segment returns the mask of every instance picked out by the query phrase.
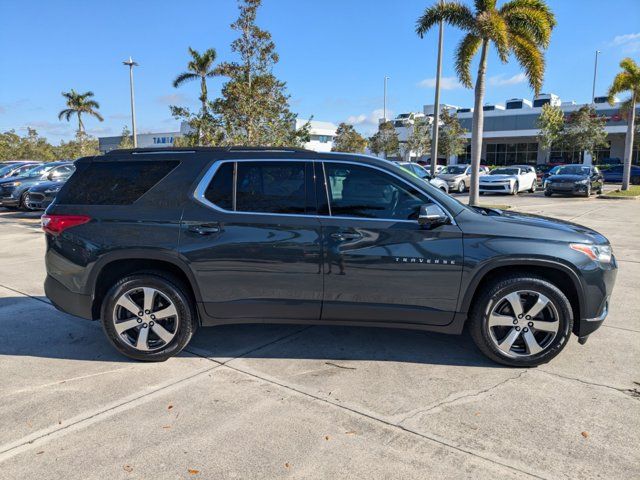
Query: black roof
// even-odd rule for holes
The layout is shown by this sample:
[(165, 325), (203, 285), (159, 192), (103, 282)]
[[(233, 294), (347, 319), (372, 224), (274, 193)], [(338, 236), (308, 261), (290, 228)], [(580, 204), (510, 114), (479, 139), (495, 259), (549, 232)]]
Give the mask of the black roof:
[(178, 153), (215, 152), (273, 152), (277, 153), (282, 152), (290, 152), (315, 153), (315, 151), (294, 147), (273, 147), (232, 146), (228, 147), (177, 147), (145, 148), (123, 149), (117, 149), (109, 151), (105, 155), (147, 154)]

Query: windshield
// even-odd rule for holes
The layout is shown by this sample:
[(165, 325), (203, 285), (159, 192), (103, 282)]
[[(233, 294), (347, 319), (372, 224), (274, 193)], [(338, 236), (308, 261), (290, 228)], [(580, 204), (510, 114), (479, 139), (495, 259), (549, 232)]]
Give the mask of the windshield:
[(561, 166), (554, 166), (549, 172), (550, 175), (558, 174), (556, 173), (563, 167)]
[(56, 166), (54, 165), (43, 164), (38, 166), (37, 166), (28, 170), (24, 173), (24, 176), (29, 177), (37, 177), (41, 176), (48, 171), (54, 167)]
[(497, 168), (490, 172), (490, 175), (518, 175), (519, 173), (519, 169), (515, 168)]
[(443, 168), (440, 173), (445, 174), (462, 174), (466, 172), (467, 166), (463, 165), (451, 165)]
[(588, 175), (590, 171), (590, 167), (587, 167), (579, 165), (570, 165), (568, 166), (564, 166), (560, 168), (557, 172), (557, 174), (562, 175)]
[(7, 174), (16, 168), (16, 166), (14, 165), (8, 165), (6, 166), (0, 167), (0, 176)]

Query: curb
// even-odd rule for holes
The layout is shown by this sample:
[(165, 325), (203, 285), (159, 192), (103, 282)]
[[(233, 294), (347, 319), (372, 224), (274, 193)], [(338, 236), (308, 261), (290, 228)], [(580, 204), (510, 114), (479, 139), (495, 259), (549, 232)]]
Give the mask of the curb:
[(639, 200), (640, 196), (613, 196), (605, 194), (601, 194), (603, 195), (598, 195), (598, 197), (596, 198), (602, 199), (623, 200)]

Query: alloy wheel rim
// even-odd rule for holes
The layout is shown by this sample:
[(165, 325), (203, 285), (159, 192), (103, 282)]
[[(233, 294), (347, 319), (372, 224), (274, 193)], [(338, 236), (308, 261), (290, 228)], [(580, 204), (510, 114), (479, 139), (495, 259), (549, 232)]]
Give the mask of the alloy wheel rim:
[(149, 287), (138, 287), (125, 292), (118, 298), (114, 307), (112, 319), (114, 327), (119, 338), (124, 344), (139, 351), (146, 352), (156, 351), (165, 347), (173, 340), (177, 333), (180, 319), (175, 305), (164, 293), (157, 289)]
[(529, 357), (541, 353), (551, 345), (558, 334), (560, 325), (558, 310), (552, 301), (542, 293), (531, 290), (520, 290), (505, 295), (495, 302), (487, 313), (487, 328), (492, 342), (503, 355), (510, 357)]

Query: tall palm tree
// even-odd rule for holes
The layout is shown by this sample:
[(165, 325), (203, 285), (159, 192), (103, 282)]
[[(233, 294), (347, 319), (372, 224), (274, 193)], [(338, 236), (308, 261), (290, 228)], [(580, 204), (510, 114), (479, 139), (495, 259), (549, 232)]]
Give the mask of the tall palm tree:
[(97, 111), (100, 107), (99, 103), (91, 98), (94, 97), (94, 93), (90, 91), (83, 93), (78, 93), (73, 89), (69, 92), (62, 92), (62, 96), (66, 99), (66, 104), (67, 108), (60, 111), (58, 116), (59, 120), (65, 119), (67, 122), (75, 114), (78, 119), (78, 133), (84, 133), (85, 129), (82, 119), (82, 114), (86, 114), (94, 117), (102, 122), (103, 118)]
[(634, 138), (634, 128), (636, 103), (640, 101), (640, 67), (635, 61), (630, 58), (625, 58), (620, 62), (621, 72), (616, 75), (611, 86), (609, 87), (608, 96), (609, 103), (613, 105), (615, 101), (615, 95), (623, 92), (630, 91), (631, 95), (629, 99), (623, 103), (621, 110), (627, 113), (628, 120), (627, 131), (625, 139), (624, 161), (622, 190), (628, 190), (630, 181), (630, 175)]
[(501, 8), (496, 8), (496, 0), (474, 0), (475, 11), (455, 0), (446, 0), (426, 9), (417, 22), (416, 32), (422, 38), (427, 31), (442, 21), (467, 32), (456, 49), (455, 68), (461, 83), (468, 88), (472, 87), (470, 68), (471, 62), (476, 53), (480, 50), (480, 58), (475, 86), (475, 96), (471, 144), (471, 159), (472, 169), (469, 204), (474, 205), (478, 204), (478, 176), (481, 154), (483, 130), (483, 106), (488, 48), (493, 44), (501, 61), (506, 64), (511, 53), (522, 67), (532, 89), (538, 94), (542, 85), (545, 67), (543, 51), (548, 47), (552, 30), (556, 23), (554, 15), (544, 0), (512, 0), (503, 4)]
[(189, 47), (189, 52), (192, 58), (187, 65), (187, 71), (180, 74), (173, 82), (174, 89), (186, 82), (200, 79), (201, 85), (201, 94), (199, 98), (202, 104), (202, 114), (207, 114), (207, 104), (208, 96), (206, 79), (218, 75), (212, 67), (217, 55), (215, 49), (208, 49), (202, 54), (195, 50)]

